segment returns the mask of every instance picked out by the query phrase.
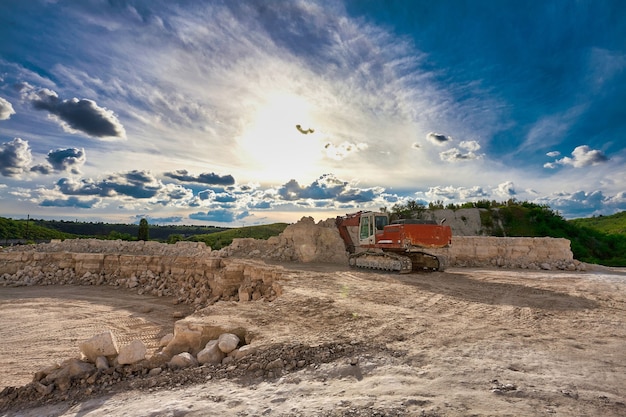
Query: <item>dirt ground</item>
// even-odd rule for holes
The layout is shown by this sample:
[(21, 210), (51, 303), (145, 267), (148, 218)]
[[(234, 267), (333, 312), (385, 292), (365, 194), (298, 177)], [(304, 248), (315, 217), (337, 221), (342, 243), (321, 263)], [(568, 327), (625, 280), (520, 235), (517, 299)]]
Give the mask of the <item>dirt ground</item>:
[[(80, 398), (62, 398), (33, 408), (21, 405), (6, 412), (9, 416), (200, 416), (204, 415), (263, 416), (626, 416), (626, 270), (604, 269), (587, 272), (535, 271), (492, 269), (454, 269), (444, 272), (403, 275), (357, 271), (330, 265), (285, 265), (284, 294), (273, 302), (221, 302), (194, 313), (194, 317), (241, 324), (255, 335), (251, 344), (261, 350), (286, 352), (284, 346), (318, 352), (307, 357), (307, 366), (277, 374), (275, 378), (228, 377), (229, 367), (216, 378), (198, 368), (170, 375), (167, 383), (134, 381), (116, 389), (114, 385)], [(120, 342), (140, 338), (153, 350), (162, 335), (171, 331), (178, 316), (191, 313), (188, 306), (175, 305), (168, 299), (140, 296), (123, 290), (101, 287), (25, 287), (0, 289), (0, 389), (28, 383), (37, 369), (77, 355), (77, 344), (104, 330), (112, 330)], [(328, 358), (318, 354), (323, 347)]]

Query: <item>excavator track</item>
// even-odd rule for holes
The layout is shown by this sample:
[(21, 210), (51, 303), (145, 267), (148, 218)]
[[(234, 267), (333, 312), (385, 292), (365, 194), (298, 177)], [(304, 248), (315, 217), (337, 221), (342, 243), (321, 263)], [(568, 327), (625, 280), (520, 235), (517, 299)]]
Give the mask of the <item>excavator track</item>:
[(444, 271), (444, 264), (441, 259), (434, 255), (428, 253), (422, 252), (411, 252), (407, 255), (410, 257), (412, 264), (412, 270), (417, 272), (420, 271)]
[(399, 255), (394, 253), (367, 251), (350, 255), (349, 264), (352, 267), (390, 271), (397, 271), (400, 273), (410, 273), (412, 270), (412, 264), (411, 259), (407, 256)]
[(350, 255), (349, 264), (351, 267), (389, 271), (396, 271), (402, 274), (414, 272), (435, 271), (443, 271), (444, 266), (438, 257), (424, 252), (410, 252), (405, 255), (391, 252), (366, 251)]

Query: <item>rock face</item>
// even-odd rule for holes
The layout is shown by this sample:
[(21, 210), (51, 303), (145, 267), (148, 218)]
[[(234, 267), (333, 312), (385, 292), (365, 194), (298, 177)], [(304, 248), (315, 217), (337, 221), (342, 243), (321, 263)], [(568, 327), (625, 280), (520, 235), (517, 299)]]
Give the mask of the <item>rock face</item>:
[(436, 249), (427, 251), (447, 258), (448, 266), (463, 267), (497, 267), (531, 269), (583, 270), (585, 266), (581, 262), (574, 260), (570, 247), (570, 241), (566, 239), (544, 237), (540, 238), (518, 237), (511, 238), (478, 236), (453, 236), (450, 248)]
[(267, 266), (262, 263), (248, 260), (225, 259), (213, 253), (203, 244), (179, 245), (183, 242), (171, 245), (154, 242), (128, 242), (85, 239), (26, 246), (21, 252), (14, 249), (0, 251), (0, 285), (22, 286), (35, 285), (106, 285), (131, 289), (139, 294), (176, 297), (179, 302), (204, 306), (219, 300), (238, 301), (241, 295), (242, 301), (261, 300), (272, 301), (282, 292), (278, 279), (282, 273), (281, 268)]

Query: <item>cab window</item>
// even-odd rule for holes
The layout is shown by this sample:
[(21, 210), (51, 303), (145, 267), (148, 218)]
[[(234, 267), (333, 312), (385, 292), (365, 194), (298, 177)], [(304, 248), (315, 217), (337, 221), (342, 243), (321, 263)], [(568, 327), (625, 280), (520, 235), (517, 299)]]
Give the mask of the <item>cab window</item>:
[(388, 225), (388, 217), (386, 216), (376, 216), (375, 218), (375, 222), (376, 230), (382, 231), (384, 228), (384, 226)]
[(360, 239), (367, 239), (370, 235), (370, 221), (369, 217), (361, 217), (360, 232)]

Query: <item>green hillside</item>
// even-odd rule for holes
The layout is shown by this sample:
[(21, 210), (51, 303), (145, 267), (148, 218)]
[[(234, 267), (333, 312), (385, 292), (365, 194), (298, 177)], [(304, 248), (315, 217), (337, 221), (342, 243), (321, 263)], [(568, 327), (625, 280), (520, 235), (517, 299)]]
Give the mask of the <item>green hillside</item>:
[(188, 240), (192, 241), (205, 242), (205, 244), (215, 250), (218, 250), (231, 244), (234, 238), (243, 238), (266, 239), (273, 236), (277, 236), (289, 225), (286, 223), (275, 223), (273, 224), (241, 227), (204, 235), (196, 235), (189, 238)]
[(579, 227), (585, 227), (600, 231), (609, 234), (619, 234), (626, 235), (626, 211), (607, 216), (596, 216), (589, 218), (574, 219), (569, 221), (572, 224)]
[(65, 239), (78, 237), (76, 235), (40, 226), (36, 224), (31, 220), (16, 220), (0, 217), (0, 245), (4, 245), (9, 241), (17, 240), (24, 241), (37, 241), (55, 239)]
[(548, 208), (525, 203), (518, 206), (514, 206), (498, 209), (496, 216), (502, 216), (506, 236), (545, 236), (569, 239), (574, 258), (584, 262), (600, 264), (608, 266), (626, 266), (626, 234), (609, 234), (594, 227), (579, 226), (573, 221), (567, 221), (559, 215)]

